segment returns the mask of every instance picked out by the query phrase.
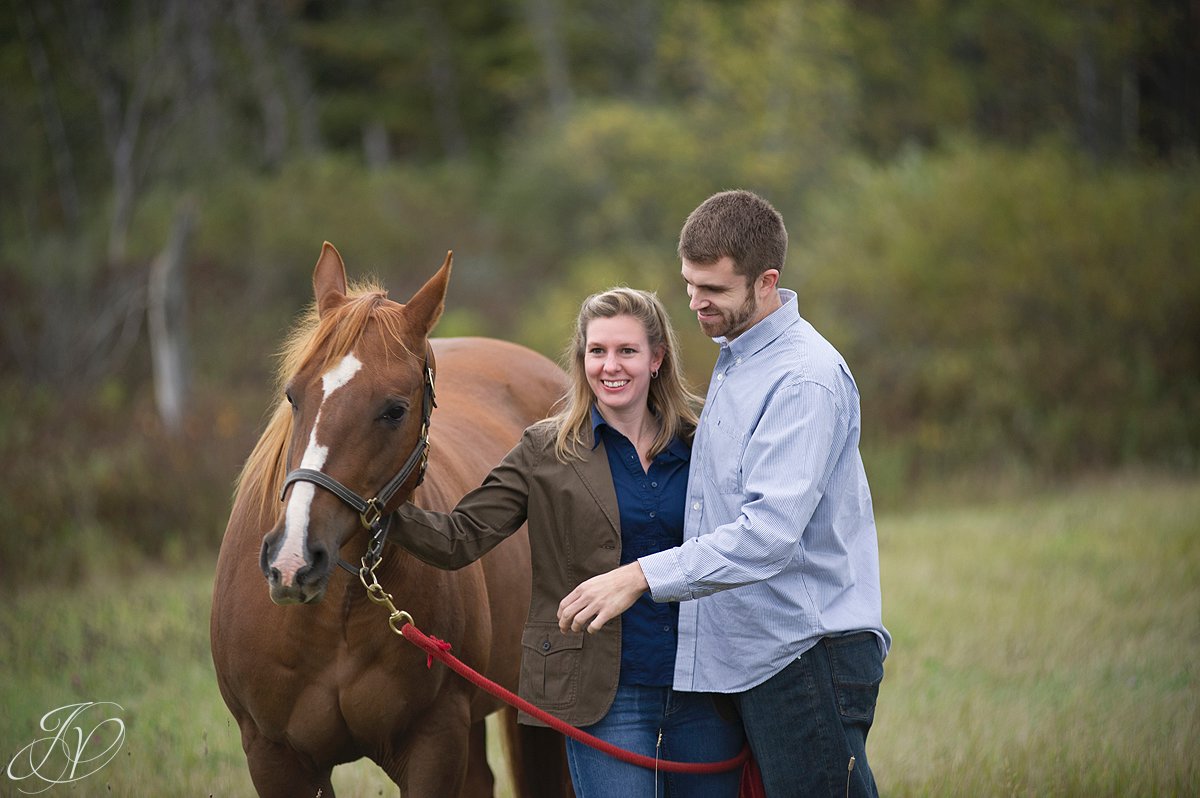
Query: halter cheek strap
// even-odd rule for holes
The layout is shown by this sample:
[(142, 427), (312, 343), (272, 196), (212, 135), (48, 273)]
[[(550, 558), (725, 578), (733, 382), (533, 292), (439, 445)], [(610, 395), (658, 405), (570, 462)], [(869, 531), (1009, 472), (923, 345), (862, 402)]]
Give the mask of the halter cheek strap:
[[(364, 499), (331, 476), (318, 470), (302, 468), (293, 470), (286, 476), (279, 499), (284, 500), (288, 487), (295, 482), (309, 482), (330, 491), (358, 513), (363, 526), (371, 532), (371, 539), (364, 560), (364, 567), (371, 567), (378, 562), (390, 525), (390, 518), (385, 516), (385, 508), (416, 469), (418, 474), (413, 489), (422, 483), (427, 469), (429, 449), (429, 429), (432, 410), (436, 407), (433, 372), (427, 354), (424, 363), (422, 418), (419, 439), (414, 449), (395, 476), (372, 499)], [(352, 573), (358, 574), (361, 570), (340, 559), (338, 564)]]

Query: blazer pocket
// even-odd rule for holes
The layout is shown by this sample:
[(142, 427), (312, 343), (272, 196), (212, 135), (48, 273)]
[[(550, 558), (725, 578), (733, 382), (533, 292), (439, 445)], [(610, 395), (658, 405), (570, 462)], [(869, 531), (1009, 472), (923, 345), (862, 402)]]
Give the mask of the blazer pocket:
[(584, 634), (563, 634), (555, 623), (527, 623), (522, 635), (522, 655), (519, 694), (542, 709), (562, 708), (575, 704), (580, 676), (582, 651), (584, 640)]

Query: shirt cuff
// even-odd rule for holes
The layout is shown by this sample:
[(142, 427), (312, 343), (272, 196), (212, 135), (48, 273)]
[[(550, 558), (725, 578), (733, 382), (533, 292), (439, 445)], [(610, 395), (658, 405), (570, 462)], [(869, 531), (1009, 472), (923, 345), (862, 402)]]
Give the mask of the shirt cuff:
[(639, 558), (638, 561), (649, 586), (652, 599), (659, 603), (688, 600), (693, 598), (685, 576), (679, 562), (679, 548), (673, 548)]

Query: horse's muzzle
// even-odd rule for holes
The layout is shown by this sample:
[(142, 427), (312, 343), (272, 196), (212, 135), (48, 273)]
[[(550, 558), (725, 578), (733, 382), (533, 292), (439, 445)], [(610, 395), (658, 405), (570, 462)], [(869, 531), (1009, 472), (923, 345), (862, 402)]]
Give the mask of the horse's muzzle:
[(303, 563), (294, 558), (284, 563), (277, 550), (279, 536), (273, 533), (267, 535), (264, 539), (260, 555), (260, 567), (267, 581), (271, 600), (278, 605), (317, 603), (323, 598), (332, 567), (330, 555), (322, 544), (311, 544), (305, 547)]

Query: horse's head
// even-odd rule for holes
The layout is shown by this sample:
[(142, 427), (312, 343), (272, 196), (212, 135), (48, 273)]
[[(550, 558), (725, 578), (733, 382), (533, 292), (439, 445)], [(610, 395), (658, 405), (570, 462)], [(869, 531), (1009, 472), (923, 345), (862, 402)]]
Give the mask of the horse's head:
[(332, 245), (325, 243), (313, 277), (318, 322), (285, 386), (292, 418), (289, 447), (285, 468), (289, 475), (283, 491), (284, 513), (264, 538), (259, 561), (275, 604), (316, 603), (322, 598), (341, 549), (367, 522), (338, 487), (364, 502), (394, 491), (365, 513), (389, 512), (410, 495), (420, 477), (423, 418), (432, 399), (426, 368), (433, 366), (427, 338), (442, 313), (451, 265), (450, 253), (439, 271), (404, 305), (388, 300), (381, 290), (348, 295), (343, 261)]

